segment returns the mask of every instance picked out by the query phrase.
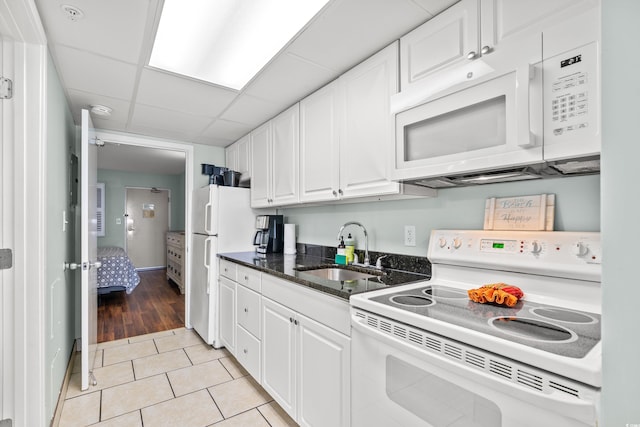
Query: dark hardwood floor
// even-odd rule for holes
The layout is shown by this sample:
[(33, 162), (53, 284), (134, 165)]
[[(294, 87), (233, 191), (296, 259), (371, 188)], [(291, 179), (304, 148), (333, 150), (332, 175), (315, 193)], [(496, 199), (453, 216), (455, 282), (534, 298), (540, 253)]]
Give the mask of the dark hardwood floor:
[(97, 341), (102, 342), (183, 327), (185, 323), (185, 295), (181, 295), (177, 285), (167, 280), (166, 275), (166, 270), (139, 271), (141, 281), (131, 294), (127, 295), (124, 291), (120, 291), (98, 296), (98, 326)]

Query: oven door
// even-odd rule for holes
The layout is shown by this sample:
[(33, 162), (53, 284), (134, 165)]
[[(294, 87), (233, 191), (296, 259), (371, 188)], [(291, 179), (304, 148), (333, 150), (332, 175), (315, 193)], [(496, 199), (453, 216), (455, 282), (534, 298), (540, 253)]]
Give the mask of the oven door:
[(420, 342), (422, 346), (430, 346), (430, 341), (418, 338), (416, 331), (408, 332), (409, 338), (401, 339), (395, 337), (405, 334), (397, 331), (393, 321), (388, 322), (391, 328), (386, 333), (367, 324), (373, 320), (353, 315), (352, 320), (352, 427), (392, 426), (403, 427), (415, 426), (426, 427), (465, 426), (504, 427), (549, 426), (580, 427), (596, 425), (596, 410), (597, 390), (592, 400), (583, 400), (557, 392), (543, 393), (505, 381), (501, 381), (486, 373), (455, 361), (458, 350), (453, 346), (443, 350), (452, 352), (451, 357), (424, 350), (407, 342)]

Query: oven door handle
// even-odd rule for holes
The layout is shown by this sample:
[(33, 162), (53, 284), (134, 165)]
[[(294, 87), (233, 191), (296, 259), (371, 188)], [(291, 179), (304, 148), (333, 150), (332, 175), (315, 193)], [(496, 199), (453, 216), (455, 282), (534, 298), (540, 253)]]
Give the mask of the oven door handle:
[[(588, 400), (583, 400), (567, 393), (554, 390), (550, 393), (544, 393), (507, 380), (499, 378), (484, 371), (474, 365), (470, 365), (460, 360), (452, 358), (441, 353), (420, 348), (413, 344), (394, 335), (390, 335), (366, 324), (366, 320), (357, 318), (352, 314), (352, 329), (367, 335), (388, 345), (401, 350), (420, 360), (424, 361), (429, 364), (435, 365), (455, 376), (463, 377), (501, 393), (506, 394), (539, 407), (549, 409), (569, 417), (577, 419), (589, 424), (593, 424), (597, 418), (596, 411), (597, 390), (593, 389), (588, 396), (584, 396)], [(352, 345), (356, 345), (357, 334), (352, 334)]]

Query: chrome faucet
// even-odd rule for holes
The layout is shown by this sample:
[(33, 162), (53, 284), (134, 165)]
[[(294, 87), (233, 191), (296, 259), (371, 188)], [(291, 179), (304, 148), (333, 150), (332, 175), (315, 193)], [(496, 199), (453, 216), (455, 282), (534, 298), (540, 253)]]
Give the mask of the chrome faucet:
[(349, 221), (340, 227), (337, 237), (337, 240), (340, 240), (343, 231), (347, 226), (351, 225), (355, 225), (359, 226), (363, 229), (365, 240), (365, 256), (363, 265), (365, 266), (369, 266), (370, 264), (369, 254), (368, 249), (368, 234), (366, 229), (361, 223), (353, 221)]

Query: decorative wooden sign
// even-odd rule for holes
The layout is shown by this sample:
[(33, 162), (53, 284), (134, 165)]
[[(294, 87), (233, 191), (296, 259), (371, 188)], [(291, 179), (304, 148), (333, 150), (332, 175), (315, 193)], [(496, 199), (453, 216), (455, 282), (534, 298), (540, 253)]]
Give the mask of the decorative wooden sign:
[(555, 198), (555, 194), (541, 194), (537, 195), (522, 196), (503, 198), (490, 198), (486, 200), (485, 209), (484, 230), (513, 230), (552, 231), (554, 226)]

